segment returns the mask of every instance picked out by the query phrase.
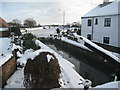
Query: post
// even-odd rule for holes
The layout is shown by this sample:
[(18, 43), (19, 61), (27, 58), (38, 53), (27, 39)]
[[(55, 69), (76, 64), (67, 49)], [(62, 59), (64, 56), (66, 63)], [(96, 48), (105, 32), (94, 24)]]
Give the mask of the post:
[(63, 11), (63, 29), (64, 31), (65, 19), (65, 11)]
[(92, 19), (92, 31), (91, 40), (93, 40), (94, 30), (93, 32), (94, 28), (94, 16)]

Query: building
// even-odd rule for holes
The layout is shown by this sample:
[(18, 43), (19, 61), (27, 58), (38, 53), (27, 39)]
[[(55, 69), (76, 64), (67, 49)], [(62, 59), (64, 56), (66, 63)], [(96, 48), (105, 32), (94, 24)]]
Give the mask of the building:
[(105, 45), (117, 47), (120, 47), (120, 0), (112, 1), (114, 2), (109, 2), (109, 0), (104, 0), (103, 4), (101, 4), (96, 7), (86, 14), (81, 18), (82, 20), (82, 28), (81, 35), (93, 41), (94, 42), (100, 43)]

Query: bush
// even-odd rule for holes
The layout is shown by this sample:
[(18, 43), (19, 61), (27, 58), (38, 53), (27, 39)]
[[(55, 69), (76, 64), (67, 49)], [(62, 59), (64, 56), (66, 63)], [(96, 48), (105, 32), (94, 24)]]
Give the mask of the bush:
[(81, 29), (78, 29), (77, 34), (80, 35), (81, 35)]
[[(24, 71), (25, 77), (25, 85), (28, 89), (29, 87), (32, 88), (51, 88), (49, 89), (54, 88), (58, 88), (60, 87), (58, 79), (59, 79), (60, 69), (60, 65), (59, 67), (58, 61), (54, 55), (48, 52), (43, 52), (41, 53), (37, 56), (36, 56), (34, 60), (31, 60), (29, 59), (26, 64)], [(54, 59), (52, 58), (49, 63), (47, 60), (47, 57), (46, 57), (48, 54), (53, 56), (54, 58)]]
[(24, 51), (28, 49), (32, 49), (35, 50), (40, 49), (40, 46), (39, 46), (35, 44), (35, 40), (34, 40), (36, 37), (29, 33), (24, 35), (23, 36), (23, 44), (24, 48), (23, 49)]
[(22, 35), (20, 31), (20, 27), (10, 27), (11, 32), (14, 32), (15, 36), (21, 36)]

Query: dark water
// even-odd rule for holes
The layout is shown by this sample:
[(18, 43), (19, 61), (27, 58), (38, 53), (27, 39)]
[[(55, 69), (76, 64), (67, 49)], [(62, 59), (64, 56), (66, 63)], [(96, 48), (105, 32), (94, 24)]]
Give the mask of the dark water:
[(100, 66), (100, 64), (93, 61), (94, 62), (90, 62), (93, 60), (89, 60), (92, 58), (85, 57), (80, 55), (78, 57), (76, 54), (74, 55), (69, 52), (64, 49), (57, 46), (49, 43), (45, 43), (45, 44), (58, 53), (66, 59), (75, 65), (75, 69), (83, 78), (91, 80), (93, 84), (92, 86), (100, 85), (104, 83), (109, 82), (111, 78), (111, 73), (107, 71), (111, 71), (103, 68), (107, 68), (106, 67)]

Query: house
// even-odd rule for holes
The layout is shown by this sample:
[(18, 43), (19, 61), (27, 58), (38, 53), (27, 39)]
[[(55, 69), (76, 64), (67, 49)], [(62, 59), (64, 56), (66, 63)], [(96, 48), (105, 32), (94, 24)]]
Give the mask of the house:
[(81, 35), (93, 41), (94, 42), (106, 45), (120, 48), (120, 0), (112, 1), (114, 2), (109, 2), (109, 0), (104, 0), (103, 4), (100, 4), (96, 7), (86, 14), (81, 18), (82, 20), (82, 28)]

